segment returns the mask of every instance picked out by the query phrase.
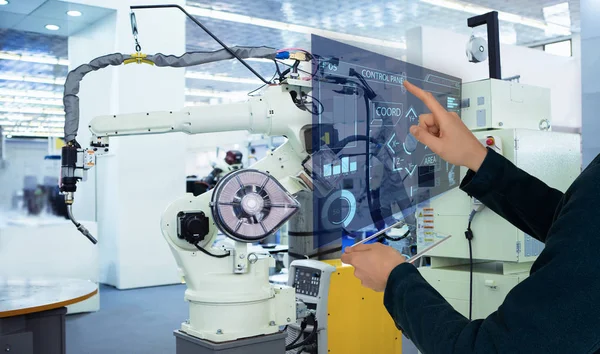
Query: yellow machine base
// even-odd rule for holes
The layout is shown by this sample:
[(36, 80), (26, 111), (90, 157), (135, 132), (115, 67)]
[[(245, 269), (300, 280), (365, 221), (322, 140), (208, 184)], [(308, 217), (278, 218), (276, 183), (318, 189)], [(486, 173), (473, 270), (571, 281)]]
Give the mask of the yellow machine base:
[(341, 260), (323, 260), (327, 263), (337, 268), (331, 277), (328, 306), (328, 354), (398, 354), (402, 352), (402, 336), (384, 306), (383, 301), (383, 293), (378, 293), (361, 285), (360, 281), (354, 275), (354, 270), (353, 266), (342, 264)]

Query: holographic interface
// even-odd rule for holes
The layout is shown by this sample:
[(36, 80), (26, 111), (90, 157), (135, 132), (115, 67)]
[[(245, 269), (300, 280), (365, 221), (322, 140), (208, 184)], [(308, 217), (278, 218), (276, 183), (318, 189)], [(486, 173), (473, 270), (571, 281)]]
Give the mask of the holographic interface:
[(330, 188), (315, 190), (313, 197), (313, 215), (316, 243), (321, 247), (339, 242), (343, 236), (370, 229), (382, 229), (403, 218), (414, 235), (416, 206), (457, 186), (459, 181), (458, 168), (443, 161), (409, 133), (410, 126), (418, 124), (419, 114), (430, 113), (424, 104), (405, 90), (402, 83), (407, 80), (432, 94), (449, 111), (460, 113), (461, 83), (460, 79), (325, 38), (312, 35), (313, 70), (313, 125), (318, 131), (313, 130), (312, 138), (314, 175)]

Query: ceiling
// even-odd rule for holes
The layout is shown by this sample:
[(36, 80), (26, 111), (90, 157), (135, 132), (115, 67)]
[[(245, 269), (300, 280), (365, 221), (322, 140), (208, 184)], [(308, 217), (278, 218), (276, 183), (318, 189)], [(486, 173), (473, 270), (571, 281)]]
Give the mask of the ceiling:
[[(212, 0), (200, 2), (188, 1), (187, 9), (209, 29), (228, 45), (268, 46), (276, 48), (295, 47), (310, 48), (310, 32), (322, 33), (326, 36), (346, 41), (396, 57), (405, 55), (405, 30), (421, 25), (446, 28), (460, 33), (485, 35), (484, 29), (471, 29), (466, 26), (466, 18), (491, 9), (500, 11), (501, 42), (525, 45), (562, 38), (570, 32), (579, 32), (579, 0), (471, 0), (464, 2), (453, 0), (413, 0), (393, 1), (373, 0), (367, 3), (360, 0), (331, 0), (326, 2), (317, 0), (294, 1), (288, 0)], [(62, 118), (62, 81), (67, 74), (68, 36), (110, 14), (112, 10), (52, 0), (9, 0), (8, 5), (0, 6), (0, 125), (4, 126), (5, 134), (43, 136), (61, 134)], [(188, 104), (203, 104), (220, 101), (227, 91), (242, 94), (260, 86), (260, 82), (245, 83), (186, 78)], [(193, 76), (196, 72), (248, 79), (257, 79), (239, 63), (234, 60), (203, 65), (199, 68), (188, 69), (187, 76)], [(218, 49), (218, 44), (191, 21), (187, 20), (187, 51)], [(250, 64), (267, 79), (274, 74), (274, 64), (254, 61)], [(85, 14), (80, 17), (65, 16), (68, 10), (76, 10)], [(61, 28), (57, 31), (47, 31), (45, 24), (56, 24)]]
[[(54, 0), (9, 0), (7, 5), (0, 6), (0, 28), (39, 33), (45, 35), (50, 33), (61, 36), (68, 36), (73, 34), (90, 25), (114, 11), (109, 9)], [(65, 15), (67, 11), (78, 11), (86, 15), (75, 17)], [(49, 24), (55, 25), (59, 27), (57, 30), (51, 32), (44, 27)]]

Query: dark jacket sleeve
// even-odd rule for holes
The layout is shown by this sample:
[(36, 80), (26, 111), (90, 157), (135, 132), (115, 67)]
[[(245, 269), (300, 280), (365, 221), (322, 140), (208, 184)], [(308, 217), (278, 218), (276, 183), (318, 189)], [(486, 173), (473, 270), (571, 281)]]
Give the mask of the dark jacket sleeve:
[[(545, 248), (533, 265), (530, 276), (512, 289), (497, 310), (484, 319), (470, 321), (455, 310), (421, 275), (417, 268), (407, 263), (398, 265), (389, 275), (384, 296), (384, 304), (398, 327), (425, 354), (514, 353), (600, 353), (600, 308), (597, 304), (600, 291), (600, 284), (598, 280), (600, 239), (600, 157), (574, 182), (560, 202), (554, 202), (558, 193), (509, 164), (492, 152), (471, 182), (471, 192), (502, 212), (514, 223), (545, 236)], [(546, 214), (544, 221), (536, 221), (533, 212), (510, 212), (510, 204), (519, 202), (541, 205), (539, 211)], [(505, 181), (492, 173), (515, 175), (522, 177), (505, 176), (506, 179), (530, 187), (515, 186), (522, 194), (533, 193), (542, 199), (536, 200), (532, 197), (515, 195)], [(550, 209), (558, 210), (555, 221), (550, 225)], [(480, 181), (485, 177), (489, 182)]]
[(543, 182), (518, 168), (505, 158), (489, 148), (488, 153), (478, 172), (469, 171), (459, 187), (469, 195), (479, 200), (486, 206), (508, 221), (516, 227), (544, 243), (552, 222), (558, 205), (563, 196), (562, 192), (550, 187)]

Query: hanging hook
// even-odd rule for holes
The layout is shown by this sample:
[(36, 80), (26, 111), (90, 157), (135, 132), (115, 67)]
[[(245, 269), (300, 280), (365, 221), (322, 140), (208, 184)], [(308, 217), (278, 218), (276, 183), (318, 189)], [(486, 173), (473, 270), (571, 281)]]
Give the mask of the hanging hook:
[(132, 32), (135, 42), (135, 49), (137, 53), (141, 53), (141, 46), (138, 41), (138, 31), (136, 18), (135, 14), (132, 10), (130, 13), (130, 20)]

